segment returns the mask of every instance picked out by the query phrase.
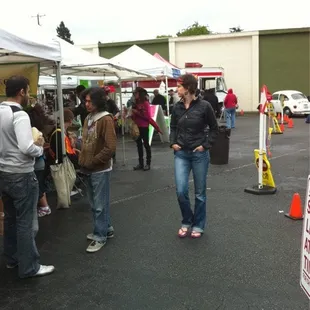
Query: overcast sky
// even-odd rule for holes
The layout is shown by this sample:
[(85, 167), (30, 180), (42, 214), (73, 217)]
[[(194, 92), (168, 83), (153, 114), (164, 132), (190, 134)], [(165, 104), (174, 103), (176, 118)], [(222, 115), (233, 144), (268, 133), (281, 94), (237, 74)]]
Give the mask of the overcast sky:
[(294, 0), (285, 5), (285, 1), (279, 0), (262, 0), (258, 1), (238, 0), (225, 0), (217, 1), (197, 0), (193, 1), (156, 0), (152, 1), (146, 0), (123, 0), (113, 1), (95, 0), (87, 1), (55, 0), (51, 1), (41, 0), (30, 0), (26, 1), (5, 1), (4, 10), (1, 15), (1, 24), (8, 20), (18, 23), (23, 27), (30, 23), (36, 23), (36, 18), (31, 18), (38, 13), (47, 15), (41, 18), (42, 26), (55, 35), (57, 26), (62, 20), (70, 30), (75, 44), (96, 44), (99, 40), (103, 43), (154, 38), (158, 35), (174, 35), (180, 30), (197, 21), (201, 24), (208, 25), (211, 31), (218, 32), (228, 32), (229, 28), (239, 26), (245, 30), (273, 29), (278, 28), (310, 27), (310, 0)]

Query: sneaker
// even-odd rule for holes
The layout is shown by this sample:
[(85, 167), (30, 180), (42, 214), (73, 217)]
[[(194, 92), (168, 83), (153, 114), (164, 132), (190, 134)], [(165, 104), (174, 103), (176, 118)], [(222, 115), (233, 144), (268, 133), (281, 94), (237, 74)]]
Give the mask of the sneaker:
[(148, 164), (144, 166), (143, 169), (145, 171), (147, 171), (151, 169), (150, 164), (149, 166)]
[(51, 266), (40, 265), (40, 267), (37, 273), (32, 276), (35, 277), (36, 277), (48, 275), (54, 272), (55, 268), (54, 266), (50, 265)]
[(47, 207), (39, 207), (38, 210), (38, 217), (45, 217), (43, 216), (49, 215), (51, 214), (51, 210), (49, 206), (45, 206)]
[(18, 263), (8, 263), (6, 266), (7, 269), (13, 269), (17, 267), (18, 267)]
[(74, 196), (80, 193), (79, 190), (72, 190), (70, 194), (70, 197)]
[(133, 168), (134, 171), (143, 170), (143, 165), (138, 164), (138, 165)]
[[(109, 231), (107, 234), (107, 239), (110, 239), (114, 237), (114, 231)], [(87, 235), (87, 240), (94, 241), (95, 239), (94, 240), (94, 235), (95, 234), (91, 233)]]
[(103, 241), (105, 242), (92, 241), (87, 248), (86, 251), (90, 253), (96, 252), (100, 250), (105, 244), (107, 242)]
[(110, 239), (114, 237), (114, 231), (109, 231), (107, 234), (107, 238)]

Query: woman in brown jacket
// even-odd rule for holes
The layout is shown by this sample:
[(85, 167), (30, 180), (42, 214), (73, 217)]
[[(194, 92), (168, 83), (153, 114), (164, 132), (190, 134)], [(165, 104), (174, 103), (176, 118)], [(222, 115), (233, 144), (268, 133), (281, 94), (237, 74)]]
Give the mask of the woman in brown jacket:
[(85, 120), (83, 129), (82, 140), (82, 147), (79, 159), (79, 163), (81, 167), (81, 171), (87, 176), (87, 192), (93, 215), (94, 223), (94, 228), (93, 233), (87, 235), (87, 239), (92, 241), (86, 251), (89, 252), (95, 252), (101, 249), (105, 244), (107, 239), (114, 237), (114, 230), (111, 223), (110, 212), (110, 177), (112, 169), (112, 157), (116, 150), (116, 137), (113, 116), (107, 112), (106, 99), (106, 95), (103, 89), (99, 88), (90, 88), (85, 90), (82, 94), (86, 107), (89, 114)]

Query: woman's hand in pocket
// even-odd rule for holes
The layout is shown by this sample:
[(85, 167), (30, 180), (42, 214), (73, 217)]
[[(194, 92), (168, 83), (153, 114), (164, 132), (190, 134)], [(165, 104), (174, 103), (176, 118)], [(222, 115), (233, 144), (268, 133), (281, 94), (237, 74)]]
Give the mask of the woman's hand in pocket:
[(174, 151), (178, 151), (182, 149), (181, 148), (178, 144), (173, 144), (172, 147)]
[(201, 152), (205, 151), (205, 148), (203, 146), (199, 146), (195, 148), (193, 152)]

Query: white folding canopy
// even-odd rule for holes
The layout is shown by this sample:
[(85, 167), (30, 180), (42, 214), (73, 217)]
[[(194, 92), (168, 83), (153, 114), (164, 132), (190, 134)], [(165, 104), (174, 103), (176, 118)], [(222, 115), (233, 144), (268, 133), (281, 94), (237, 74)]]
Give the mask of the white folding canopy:
[(139, 72), (130, 66), (126, 67), (116, 64), (105, 58), (92, 54), (57, 37), (52, 36), (39, 26), (26, 25), (20, 26), (16, 23), (6, 24), (2, 25), (0, 19), (0, 63), (40, 62), (41, 74), (46, 75), (54, 75), (56, 67), (55, 62), (61, 61), (62, 74), (66, 75), (99, 76), (114, 76), (123, 80), (136, 80), (153, 77), (144, 73)]
[(162, 61), (136, 45), (134, 45), (129, 48), (123, 52), (110, 59), (113, 63), (125, 66), (129, 65), (134, 69), (144, 73), (149, 74), (156, 77), (161, 77), (176, 78), (181, 75), (181, 70), (171, 64), (167, 62)]
[[(113, 62), (103, 57), (98, 56), (88, 52), (65, 41), (58, 37), (53, 40), (58, 41), (60, 46), (62, 59), (61, 62), (62, 75), (89, 76), (100, 76), (109, 77), (114, 76), (121, 80), (136, 80), (148, 78), (153, 78), (153, 76), (140, 72), (137, 70), (133, 69), (129, 66), (122, 66)], [(53, 75), (53, 69), (49, 66), (41, 66), (41, 75)]]
[(60, 123), (62, 131), (63, 152), (65, 152), (64, 139), (64, 127), (63, 104), (61, 85), (61, 74), (60, 70), (61, 54), (60, 43), (45, 35), (45, 33), (34, 27), (22, 27), (17, 25), (17, 23), (10, 23), (12, 24), (5, 23), (5, 25), (0, 24), (0, 64), (19, 63), (41, 63), (39, 65), (55, 67), (56, 71), (57, 87), (58, 91), (57, 92), (60, 114)]
[(136, 80), (148, 78), (152, 78), (152, 76), (115, 64), (109, 60), (92, 54), (70, 44), (57, 37), (53, 37), (46, 33), (41, 27), (27, 26), (25, 25), (21, 26), (16, 23), (7, 24), (9, 23), (2, 24), (0, 19), (0, 64), (33, 62), (40, 63), (41, 71), (47, 75), (52, 75), (56, 73), (57, 89), (57, 95), (59, 110), (60, 123), (62, 132), (63, 151), (65, 155), (64, 137), (63, 100), (61, 86), (61, 80), (62, 70), (67, 74), (75, 75), (114, 76), (121, 80)]
[[(132, 45), (132, 46), (123, 52), (117, 55), (110, 60), (117, 64), (127, 66), (125, 65), (129, 64), (135, 69), (141, 72), (149, 74), (157, 78), (165, 79), (166, 91), (166, 97), (168, 103), (168, 79), (171, 78), (175, 79), (179, 77), (183, 72), (178, 68), (169, 63), (169, 62), (154, 56), (149, 53), (136, 45)], [(169, 105), (167, 105), (167, 111), (169, 116)]]
[(61, 54), (60, 47), (59, 43), (39, 33), (35, 35), (30, 31), (26, 33), (25, 28), (20, 26), (19, 32), (11, 31), (9, 27), (2, 28), (0, 24), (0, 64), (9, 63), (17, 63), (38, 62), (42, 63), (51, 64), (51, 62), (57, 62), (61, 61)]

